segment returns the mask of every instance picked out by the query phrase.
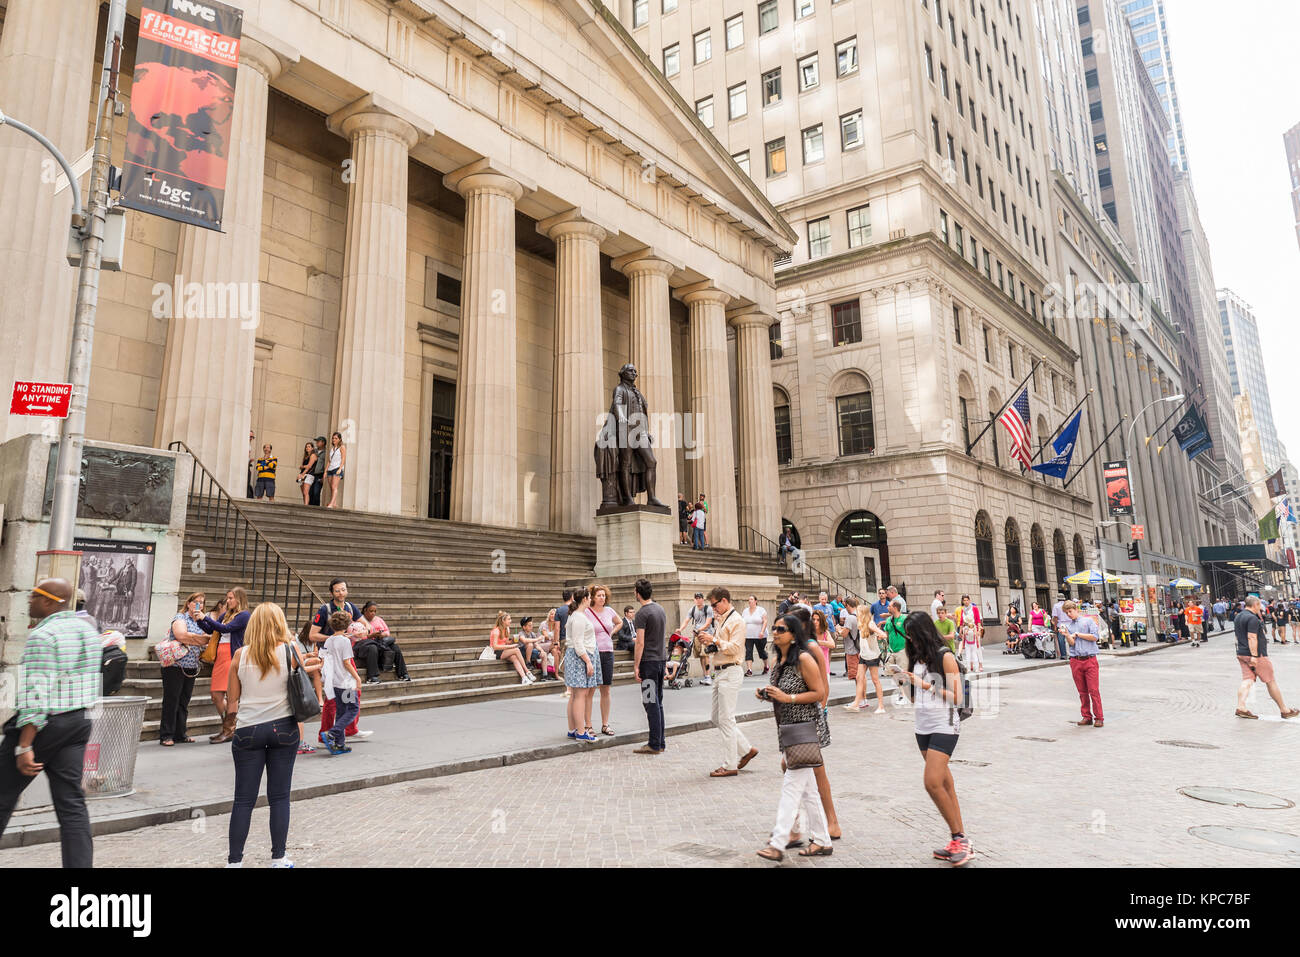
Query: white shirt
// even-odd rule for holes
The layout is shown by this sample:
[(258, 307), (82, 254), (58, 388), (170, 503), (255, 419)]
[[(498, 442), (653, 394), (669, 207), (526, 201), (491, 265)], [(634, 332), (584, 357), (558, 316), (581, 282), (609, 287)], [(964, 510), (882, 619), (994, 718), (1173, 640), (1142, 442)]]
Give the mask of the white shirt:
[[(353, 658), (351, 642), (345, 633), (335, 633), (326, 639), (323, 650), (324, 674), (327, 679), (323, 683), (325, 688), (330, 689), (337, 688), (347, 690), (355, 690), (356, 684), (345, 663)], [(332, 693), (328, 696), (333, 697)]]
[(566, 638), (568, 646), (574, 653), (580, 657), (584, 654), (591, 656), (596, 653), (596, 645), (594, 627), (586, 614), (574, 614), (569, 617), (566, 630)]
[(932, 601), (931, 608), (931, 617), (936, 620), (938, 619), (938, 609), (945, 604), (941, 599), (936, 598)]
[(759, 604), (751, 613), (747, 608), (740, 613), (746, 625), (746, 640), (757, 640), (761, 638), (766, 622), (767, 614), (764, 608)]
[(926, 683), (930, 685), (931, 690), (925, 691), (920, 684), (914, 685), (914, 712), (915, 734), (958, 734), (960, 727), (960, 722), (955, 705), (943, 696), (945, 676), (940, 674), (930, 674), (924, 661), (918, 661), (912, 670)]
[(328, 460), (328, 468), (332, 470), (342, 467), (342, 462), (341, 447), (332, 447), (329, 453)]
[(275, 655), (280, 667), (269, 669), (264, 677), (253, 661), (246, 645), (237, 670), (240, 684), (240, 699), (236, 722), (236, 728), (243, 728), (279, 719), (291, 718), (292, 710), (289, 704), (287, 685), (289, 660), (286, 643), (276, 646)]

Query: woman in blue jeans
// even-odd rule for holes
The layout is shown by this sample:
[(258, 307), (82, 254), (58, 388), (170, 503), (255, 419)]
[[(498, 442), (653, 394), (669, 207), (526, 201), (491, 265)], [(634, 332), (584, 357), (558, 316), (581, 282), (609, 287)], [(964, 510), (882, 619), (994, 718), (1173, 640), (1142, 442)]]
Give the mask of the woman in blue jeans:
[[(292, 771), (301, 735), (288, 701), (288, 678), (294, 658), (291, 654), (292, 640), (281, 607), (265, 601), (253, 610), (246, 629), (244, 644), (232, 658), (228, 694), (228, 714), (236, 717), (231, 748), (235, 769), (235, 792), (229, 827), (229, 850), (227, 867), (241, 867), (244, 847), (265, 768), (267, 783), (273, 868), (290, 868), (294, 865), (286, 856)], [(320, 670), (320, 659), (310, 655), (302, 664), (308, 673)]]

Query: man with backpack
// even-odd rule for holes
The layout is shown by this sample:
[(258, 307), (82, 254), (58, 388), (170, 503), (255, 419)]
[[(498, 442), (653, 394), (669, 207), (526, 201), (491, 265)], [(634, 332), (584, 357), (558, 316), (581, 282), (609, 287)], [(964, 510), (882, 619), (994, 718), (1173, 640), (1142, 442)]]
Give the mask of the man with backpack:
[(1058, 624), (1058, 633), (1068, 646), (1071, 673), (1080, 696), (1082, 719), (1076, 723), (1080, 726), (1093, 726), (1099, 728), (1103, 726), (1103, 715), (1099, 687), (1098, 656), (1100, 635), (1095, 619), (1080, 616), (1078, 605), (1072, 599), (1062, 603), (1062, 612), (1066, 617), (1065, 623)]

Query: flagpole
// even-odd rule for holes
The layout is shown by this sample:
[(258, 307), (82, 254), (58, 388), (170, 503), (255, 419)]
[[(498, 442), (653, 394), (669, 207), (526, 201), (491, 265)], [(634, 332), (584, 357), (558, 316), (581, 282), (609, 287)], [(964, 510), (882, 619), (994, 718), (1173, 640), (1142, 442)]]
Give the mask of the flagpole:
[[(1073, 416), (1083, 405), (1094, 392), (1090, 388), (1079, 402), (1064, 418), (1060, 426), (1051, 434), (1050, 438), (1054, 439), (1059, 435), (1063, 426), (1068, 423)], [(1038, 461), (1037, 460), (1048, 443), (1048, 439), (1044, 439), (1034, 457), (1034, 461)]]
[(965, 454), (970, 455), (972, 450), (982, 438), (996, 423), (998, 418), (1012, 402), (1016, 399), (1032, 377), (1036, 369), (1041, 363), (1046, 361), (1046, 355), (1034, 360), (1029, 373), (1021, 383), (1012, 390), (1010, 394), (1011, 398), (1000, 407), (997, 413), (993, 415), (990, 422), (979, 434), (976, 438), (968, 443), (965, 450)]
[(1094, 449), (1090, 455), (1079, 465), (1075, 473), (1069, 479), (1063, 480), (1063, 488), (1067, 488), (1074, 480), (1083, 471), (1085, 466), (1093, 459), (1117, 429), (1121, 427), (1128, 417), (1125, 413), (1112, 429), (1103, 438)]
[[(1193, 396), (1189, 395), (1185, 401), (1171, 412), (1156, 428), (1147, 439), (1148, 444), (1151, 438), (1158, 434), (1171, 419), (1185, 408), (1188, 404), (1192, 402)], [(1160, 443), (1161, 448), (1168, 443)]]

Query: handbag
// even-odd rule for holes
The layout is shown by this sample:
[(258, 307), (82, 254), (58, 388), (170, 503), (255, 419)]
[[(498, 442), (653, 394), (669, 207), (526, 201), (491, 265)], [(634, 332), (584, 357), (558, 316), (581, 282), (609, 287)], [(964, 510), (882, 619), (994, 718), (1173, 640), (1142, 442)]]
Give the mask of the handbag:
[(815, 768), (822, 766), (823, 762), (817, 728), (816, 720), (778, 725), (778, 745), (783, 754), (787, 769)]
[(162, 667), (171, 667), (177, 665), (179, 661), (187, 653), (187, 646), (170, 636), (155, 645), (155, 653)]
[(288, 646), (288, 652), (292, 659), (287, 680), (287, 692), (292, 715), (296, 721), (303, 722), (321, 713), (321, 705), (316, 696), (312, 682), (304, 669), (292, 641)]
[(221, 637), (219, 633), (214, 631), (210, 637), (206, 646), (200, 656), (200, 662), (212, 664), (216, 660)]

